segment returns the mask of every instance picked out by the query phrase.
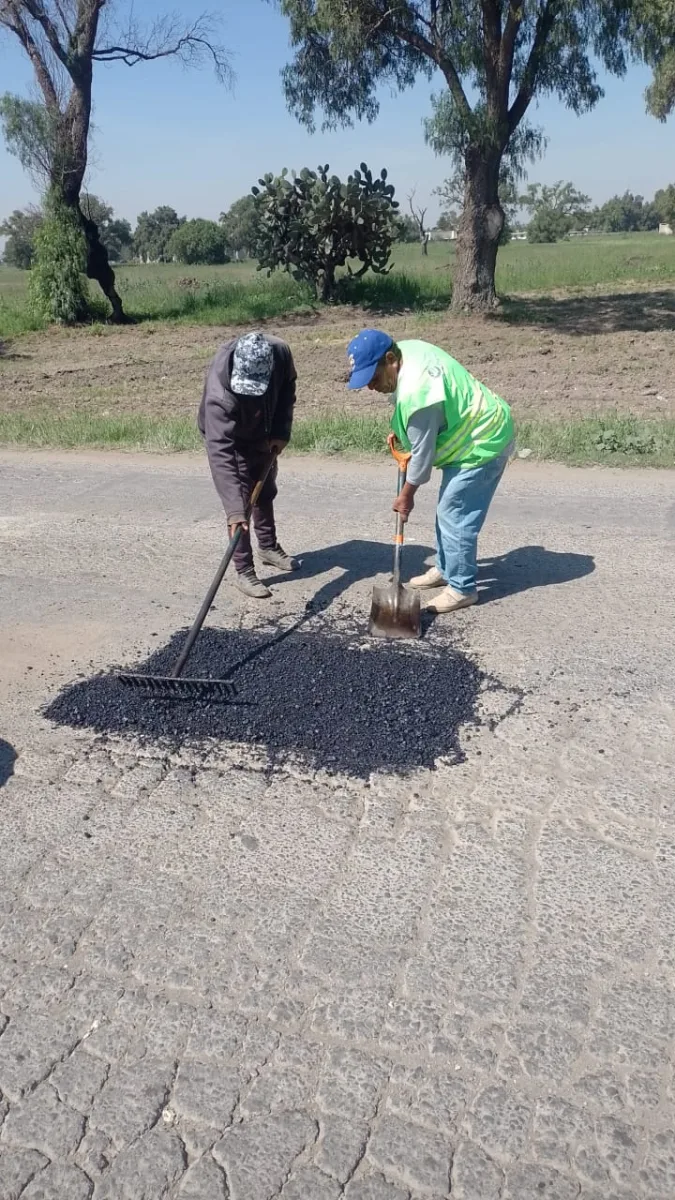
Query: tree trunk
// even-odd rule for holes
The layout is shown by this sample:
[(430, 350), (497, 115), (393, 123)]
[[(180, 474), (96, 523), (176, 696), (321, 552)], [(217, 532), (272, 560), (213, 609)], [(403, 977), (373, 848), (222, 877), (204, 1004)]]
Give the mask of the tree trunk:
[(116, 289), (114, 272), (110, 265), (107, 249), (101, 241), (98, 228), (95, 222), (83, 214), (78, 204), (77, 208), (87, 244), (87, 276), (97, 282), (109, 301), (112, 309), (111, 320), (115, 323), (125, 323), (127, 318), (124, 312), (121, 298)]
[(464, 207), (459, 224), (453, 284), (452, 307), (454, 311), (473, 312), (490, 312), (499, 306), (495, 288), (495, 269), (500, 236), (504, 225), (504, 215), (499, 199), (498, 189), (501, 155), (487, 155), (478, 147), (470, 147), (465, 156), (466, 175), (465, 180)]
[(335, 291), (335, 267), (329, 264), (319, 272), (316, 282), (316, 287), (317, 299), (324, 303), (328, 303), (333, 299)]

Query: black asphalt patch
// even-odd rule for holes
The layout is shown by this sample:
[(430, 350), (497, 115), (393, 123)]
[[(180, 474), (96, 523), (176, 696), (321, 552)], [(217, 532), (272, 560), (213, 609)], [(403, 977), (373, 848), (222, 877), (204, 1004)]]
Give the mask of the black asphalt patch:
[[(433, 638), (424, 643), (375, 642), (327, 632), (254, 632), (207, 628), (200, 634), (184, 674), (197, 678), (232, 678), (238, 688), (235, 702), (191, 702), (151, 698), (125, 687), (111, 674), (98, 675), (65, 688), (44, 712), (56, 723), (103, 733), (129, 734), (174, 745), (193, 744), (212, 738), (264, 747), (275, 757), (298, 754), (309, 766), (364, 777), (377, 770), (405, 772), (421, 767), (431, 768), (440, 756), (460, 761), (459, 731), (463, 725), (474, 723), (483, 673), (464, 653)], [(133, 669), (149, 675), (169, 675), (187, 631), (180, 631), (169, 644)]]

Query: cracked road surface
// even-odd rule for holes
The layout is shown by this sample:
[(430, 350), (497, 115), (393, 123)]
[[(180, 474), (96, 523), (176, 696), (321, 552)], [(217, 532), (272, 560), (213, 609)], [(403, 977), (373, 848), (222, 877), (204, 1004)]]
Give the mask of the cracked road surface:
[[(674, 475), (569, 471), (518, 464), (509, 471), (482, 540), (482, 605), (450, 619), (440, 633), (503, 687), (480, 695), (481, 725), (459, 729), (465, 760), (402, 773), (381, 768), (366, 780), (310, 768), (301, 756), (270, 764), (265, 748), (214, 740), (197, 751), (52, 726), (39, 709), (79, 675), (145, 657), (191, 620), (222, 551), (223, 521), (200, 459), (7, 454), (0, 458), (0, 1195), (4, 1200), (243, 1200), (671, 1200), (675, 1192), (675, 1106), (672, 1065), (675, 1006), (675, 651), (673, 637), (675, 481)], [(279, 507), (281, 540), (305, 560), (302, 575), (278, 586), (268, 606), (250, 609), (226, 582), (211, 619), (221, 627), (252, 631), (297, 618), (316, 594), (334, 625), (368, 611), (373, 572), (385, 574), (389, 558), (392, 466), (286, 460)], [(409, 528), (408, 570), (420, 567), (432, 528), (433, 492), (423, 492)], [(508, 693), (523, 696), (516, 712), (503, 709)]]

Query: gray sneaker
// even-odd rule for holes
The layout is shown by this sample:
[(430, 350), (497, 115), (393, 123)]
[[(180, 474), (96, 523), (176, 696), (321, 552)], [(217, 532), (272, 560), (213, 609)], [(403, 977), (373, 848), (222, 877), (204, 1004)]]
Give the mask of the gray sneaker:
[(234, 576), (234, 582), (237, 587), (242, 593), (248, 597), (258, 599), (270, 598), (272, 594), (270, 590), (256, 576), (255, 569), (251, 567), (242, 572), (236, 572)]
[(260, 549), (260, 557), (263, 564), (275, 567), (282, 571), (287, 572), (295, 571), (299, 569), (299, 562), (287, 554), (278, 542), (273, 549)]

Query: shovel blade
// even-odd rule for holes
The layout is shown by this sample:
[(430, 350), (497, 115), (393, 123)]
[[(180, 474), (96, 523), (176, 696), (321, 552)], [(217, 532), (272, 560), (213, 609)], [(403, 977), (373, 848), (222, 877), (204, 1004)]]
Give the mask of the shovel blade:
[(232, 682), (224, 680), (147, 676), (131, 673), (120, 673), (116, 676), (123, 685), (152, 697), (173, 700), (208, 700), (229, 701), (236, 697), (236, 687)]
[(375, 586), (373, 590), (369, 627), (369, 634), (374, 637), (389, 638), (419, 638), (421, 634), (421, 615), (419, 594), (407, 590), (403, 587), (392, 584), (388, 586)]

